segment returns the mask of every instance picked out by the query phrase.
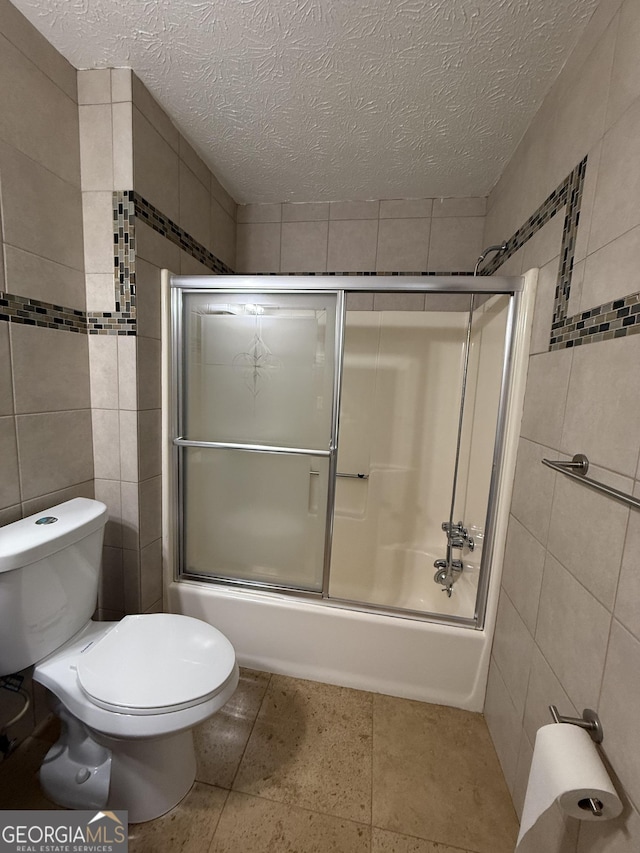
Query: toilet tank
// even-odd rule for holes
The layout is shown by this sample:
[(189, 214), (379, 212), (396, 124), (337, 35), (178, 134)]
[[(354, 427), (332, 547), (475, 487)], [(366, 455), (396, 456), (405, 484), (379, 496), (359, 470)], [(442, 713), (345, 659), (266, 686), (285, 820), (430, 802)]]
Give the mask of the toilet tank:
[(0, 676), (12, 673), (37, 662), (65, 643), (89, 621), (96, 607), (104, 530), (107, 516), (106, 505), (95, 500), (76, 498), (0, 528)]

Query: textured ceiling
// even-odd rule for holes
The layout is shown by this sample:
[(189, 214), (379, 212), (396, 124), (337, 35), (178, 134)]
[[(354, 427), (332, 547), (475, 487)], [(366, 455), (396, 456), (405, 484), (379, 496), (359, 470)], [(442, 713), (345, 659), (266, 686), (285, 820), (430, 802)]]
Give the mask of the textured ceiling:
[(596, 5), (598, 0), (11, 0), (76, 68), (132, 67), (238, 202), (311, 201), (488, 195)]

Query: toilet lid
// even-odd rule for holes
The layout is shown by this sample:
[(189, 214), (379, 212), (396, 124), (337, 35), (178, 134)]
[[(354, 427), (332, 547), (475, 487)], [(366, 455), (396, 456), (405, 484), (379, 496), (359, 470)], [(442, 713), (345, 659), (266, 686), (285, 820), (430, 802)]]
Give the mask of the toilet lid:
[(147, 614), (125, 617), (103, 637), (83, 650), (77, 661), (77, 677), (81, 688), (94, 703), (107, 709), (130, 714), (148, 714), (174, 711), (189, 707), (212, 697), (223, 689), (235, 670), (235, 652), (229, 640), (218, 630), (201, 620), (175, 614)]

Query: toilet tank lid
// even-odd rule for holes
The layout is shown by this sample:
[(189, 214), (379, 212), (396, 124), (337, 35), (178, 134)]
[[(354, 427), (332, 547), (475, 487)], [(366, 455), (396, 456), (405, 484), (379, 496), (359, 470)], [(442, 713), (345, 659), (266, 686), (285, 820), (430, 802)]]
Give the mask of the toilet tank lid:
[(104, 526), (107, 515), (107, 509), (104, 503), (86, 498), (75, 498), (0, 528), (0, 573), (6, 572), (21, 568), (53, 554), (79, 541)]

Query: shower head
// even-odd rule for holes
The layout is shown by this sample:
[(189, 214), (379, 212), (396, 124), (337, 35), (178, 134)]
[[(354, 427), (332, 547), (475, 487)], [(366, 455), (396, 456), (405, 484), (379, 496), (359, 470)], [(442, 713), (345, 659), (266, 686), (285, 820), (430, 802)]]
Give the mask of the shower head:
[(505, 240), (502, 244), (490, 246), (483, 250), (476, 263), (474, 271), (474, 276), (477, 276), (479, 267), (489, 253), (494, 252), (502, 252), (506, 250), (507, 246), (507, 242)]

